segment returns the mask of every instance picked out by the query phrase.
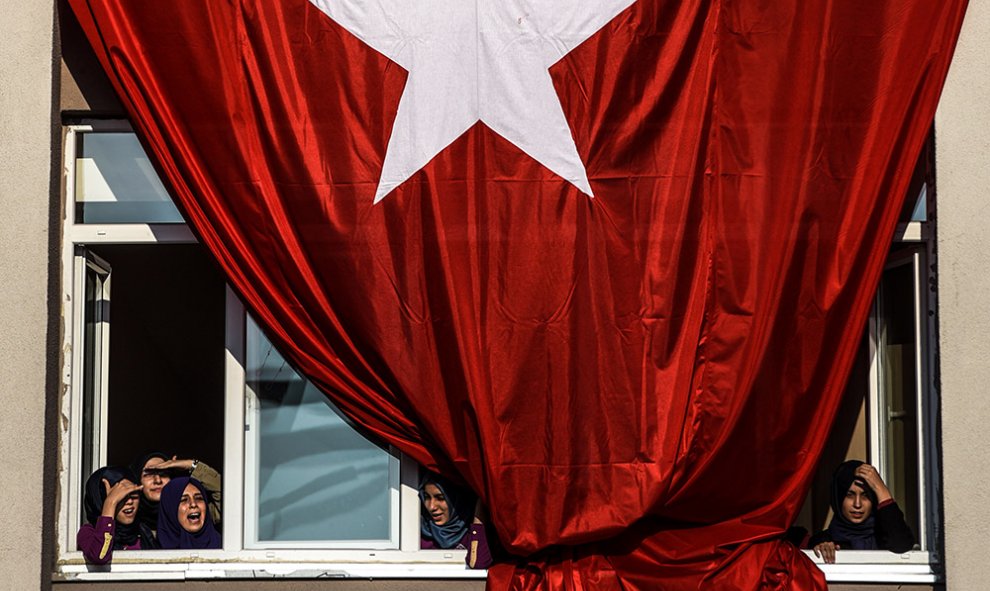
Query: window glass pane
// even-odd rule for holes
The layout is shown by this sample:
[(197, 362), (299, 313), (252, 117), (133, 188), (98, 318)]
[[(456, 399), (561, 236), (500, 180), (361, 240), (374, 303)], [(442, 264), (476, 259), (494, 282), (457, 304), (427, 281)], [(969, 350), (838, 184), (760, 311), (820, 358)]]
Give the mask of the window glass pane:
[(902, 211), (900, 221), (903, 222), (922, 222), (927, 221), (927, 183), (922, 183), (917, 189), (917, 193), (909, 193)]
[(929, 194), (930, 170), (932, 158), (932, 150), (933, 144), (930, 136), (920, 154), (914, 168), (899, 218), (899, 222), (903, 223), (928, 221)]
[(75, 180), (76, 221), (80, 223), (183, 223), (183, 219), (171, 200), (135, 135), (128, 132), (80, 134)]
[(253, 488), (256, 507), (248, 506), (247, 543), (256, 546), (286, 546), (270, 542), (292, 542), (291, 546), (307, 547), (299, 542), (344, 541), (355, 547), (393, 547), (397, 540), (398, 458), (363, 437), (346, 422), (325, 396), (292, 369), (250, 318), (247, 324), (246, 363), (250, 426), (248, 434), (248, 486)]

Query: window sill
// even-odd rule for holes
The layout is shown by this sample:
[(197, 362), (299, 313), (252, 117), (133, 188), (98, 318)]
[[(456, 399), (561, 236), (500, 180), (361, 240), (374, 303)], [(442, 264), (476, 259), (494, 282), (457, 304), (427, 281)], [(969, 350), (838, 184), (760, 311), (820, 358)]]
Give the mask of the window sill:
[(824, 573), (829, 583), (885, 583), (930, 584), (941, 582), (941, 573), (932, 562), (932, 556), (929, 552), (915, 551), (899, 554), (883, 551), (838, 551), (835, 564), (826, 564), (810, 550), (803, 550)]
[(410, 561), (402, 563), (368, 562), (278, 562), (222, 561), (205, 556), (198, 558), (198, 562), (184, 562), (177, 561), (135, 562), (115, 559), (112, 565), (104, 567), (90, 566), (83, 563), (60, 563), (53, 579), (64, 582), (79, 581), (184, 581), (219, 579), (484, 579), (488, 571), (468, 569), (464, 564), (463, 551), (459, 563), (417, 563)]
[[(118, 551), (111, 567), (97, 567), (86, 565), (80, 552), (66, 553), (59, 562), (54, 579), (60, 581), (165, 581), (235, 579), (484, 579), (488, 571), (468, 569), (464, 563), (464, 551), (334, 551), (332, 560), (327, 560), (328, 550), (283, 552), (271, 551), (203, 551), (196, 553), (173, 551)], [(810, 551), (805, 552), (824, 573), (829, 583), (884, 583), (929, 584), (941, 582), (942, 576), (931, 562), (932, 556), (927, 552), (916, 551), (898, 555), (884, 551), (839, 551), (836, 564), (825, 564)]]
[[(61, 581), (172, 581), (226, 579), (230, 580), (261, 579), (485, 579), (488, 571), (468, 569), (462, 565), (345, 563), (240, 563), (223, 564), (178, 563), (166, 564), (116, 564), (105, 570), (91, 570), (83, 565), (62, 566), (55, 579)], [(872, 583), (933, 584), (942, 579), (929, 566), (921, 565), (820, 565), (829, 583)]]

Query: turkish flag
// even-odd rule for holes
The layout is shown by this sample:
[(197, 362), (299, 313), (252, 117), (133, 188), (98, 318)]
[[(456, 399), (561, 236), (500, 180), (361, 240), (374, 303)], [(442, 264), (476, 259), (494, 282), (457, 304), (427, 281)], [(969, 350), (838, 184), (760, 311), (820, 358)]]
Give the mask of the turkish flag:
[(825, 588), (820, 571), (778, 536), (794, 519), (834, 417), (916, 158), (928, 131), (966, 1), (838, 2), (661, 1), (524, 3), (307, 1), (149, 2), (138, 0), (69, 0), (185, 218), (278, 348), (353, 421), (430, 468), (458, 476), (483, 497), (501, 541), (521, 559), (490, 570), (490, 588), (698, 589)]

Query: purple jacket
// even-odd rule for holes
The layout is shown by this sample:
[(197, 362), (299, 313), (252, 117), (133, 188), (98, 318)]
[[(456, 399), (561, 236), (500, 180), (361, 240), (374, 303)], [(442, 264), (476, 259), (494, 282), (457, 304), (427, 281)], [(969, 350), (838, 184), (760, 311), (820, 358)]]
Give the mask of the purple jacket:
[[(77, 547), (82, 551), (85, 558), (88, 563), (99, 565), (109, 564), (112, 559), (114, 542), (115, 524), (115, 519), (101, 515), (97, 519), (96, 524), (83, 524), (77, 534)], [(128, 550), (141, 549), (141, 539), (139, 535), (133, 544), (122, 548)]]
[[(465, 534), (453, 549), (467, 549), (466, 563), (469, 568), (476, 569), (484, 569), (489, 567), (493, 562), (484, 524), (472, 523)], [(442, 549), (431, 539), (421, 538), (421, 549)]]

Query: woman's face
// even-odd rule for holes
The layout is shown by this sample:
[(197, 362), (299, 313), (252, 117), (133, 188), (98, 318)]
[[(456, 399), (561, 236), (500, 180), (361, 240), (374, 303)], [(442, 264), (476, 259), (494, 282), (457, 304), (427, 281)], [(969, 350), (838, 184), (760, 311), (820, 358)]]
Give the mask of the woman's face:
[(447, 500), (440, 489), (434, 484), (426, 484), (424, 488), (424, 505), (431, 519), (436, 525), (441, 526), (447, 523), (450, 519), (450, 509)]
[(848, 521), (854, 524), (858, 524), (864, 521), (870, 516), (873, 507), (870, 499), (862, 485), (857, 482), (853, 482), (847, 492), (842, 504), (842, 514)]
[[(138, 508), (140, 501), (139, 493), (134, 492), (127, 497), (123, 503), (119, 505), (115, 516), (115, 520), (120, 523), (126, 525), (132, 524), (136, 517)], [(125, 482), (132, 484), (129, 480), (125, 479)]]
[(170, 476), (163, 472), (155, 469), (154, 467), (164, 462), (163, 458), (153, 457), (146, 462), (142, 470), (140, 477), (144, 496), (150, 500), (156, 502), (160, 502), (161, 492), (164, 487), (170, 480)]
[(205, 518), (206, 502), (199, 488), (190, 482), (185, 488), (179, 502), (178, 509), (178, 520), (182, 528), (191, 533), (195, 533), (202, 529), (205, 523)]

